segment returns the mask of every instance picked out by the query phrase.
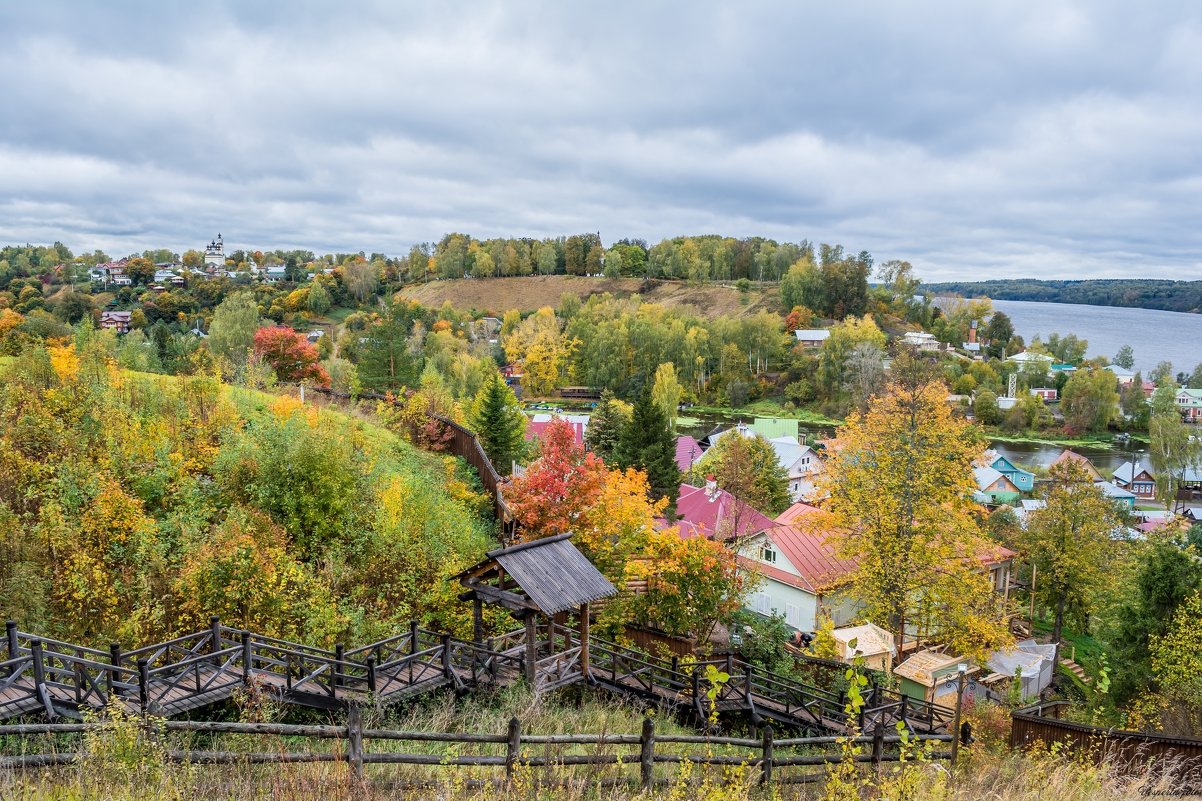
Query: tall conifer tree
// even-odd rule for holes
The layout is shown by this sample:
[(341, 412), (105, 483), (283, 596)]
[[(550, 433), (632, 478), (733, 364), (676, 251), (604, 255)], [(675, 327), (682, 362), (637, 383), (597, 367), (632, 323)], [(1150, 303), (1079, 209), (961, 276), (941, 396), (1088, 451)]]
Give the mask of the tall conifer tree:
[(669, 513), (674, 514), (675, 504), (679, 491), (680, 473), (675, 461), (675, 441), (662, 409), (654, 402), (649, 391), (643, 391), (634, 407), (630, 423), (624, 428), (615, 453), (615, 460), (620, 467), (642, 469), (647, 475), (652, 498), (666, 497), (669, 502)]
[(524, 434), (527, 421), (511, 388), (506, 385), (499, 373), (494, 372), (491, 379), (485, 383), (475, 398), (471, 423), (486, 453), (498, 471), (509, 475), (513, 461), (520, 456), (524, 449)]

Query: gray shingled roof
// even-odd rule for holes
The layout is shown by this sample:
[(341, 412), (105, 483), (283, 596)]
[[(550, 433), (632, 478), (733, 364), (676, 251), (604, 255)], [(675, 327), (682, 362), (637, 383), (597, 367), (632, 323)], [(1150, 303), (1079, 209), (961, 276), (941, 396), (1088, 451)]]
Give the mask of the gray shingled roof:
[(518, 584), (543, 613), (549, 615), (577, 607), (584, 603), (615, 595), (618, 591), (605, 577), (569, 540), (570, 534), (563, 534), (488, 552), (488, 558), (496, 561)]

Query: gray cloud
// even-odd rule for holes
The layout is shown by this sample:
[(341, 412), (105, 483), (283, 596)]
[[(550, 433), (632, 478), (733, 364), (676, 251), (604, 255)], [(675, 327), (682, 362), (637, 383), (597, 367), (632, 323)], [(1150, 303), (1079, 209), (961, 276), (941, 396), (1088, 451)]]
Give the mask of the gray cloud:
[(52, 241), (122, 253), (153, 246), (193, 248), (220, 230), (234, 246), (400, 251), (454, 229), (481, 235), (552, 235), (598, 229), (606, 239), (714, 232), (836, 242), (886, 258), (908, 258), (927, 279), (1008, 276), (1196, 276), (1202, 261), (1202, 103), (1202, 15), (1191, 3), (1050, 2), (793, 4), (615, 3), (589, 8), (554, 2), (401, 4), (385, 3), (37, 3), (0, 6), (0, 28), (8, 33), (0, 62), (7, 111), (0, 115), (0, 241)]

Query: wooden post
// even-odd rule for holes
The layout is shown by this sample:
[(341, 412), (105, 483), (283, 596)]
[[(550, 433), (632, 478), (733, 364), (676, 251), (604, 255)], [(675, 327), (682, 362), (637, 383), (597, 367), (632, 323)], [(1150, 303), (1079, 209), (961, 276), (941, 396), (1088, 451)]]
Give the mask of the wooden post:
[(340, 674), (342, 671), (344, 661), (345, 647), (343, 643), (337, 643), (335, 646), (335, 662), (331, 668), (331, 678), (329, 694), (333, 697), (336, 693), (336, 689), (340, 684)]
[(513, 777), (520, 755), (520, 721), (515, 716), (509, 720), (507, 735), (507, 743), (506, 760), (505, 764), (507, 781), (512, 781)]
[(590, 608), (589, 603), (585, 602), (580, 607), (579, 633), (581, 653), (580, 658), (581, 670), (586, 680), (591, 679), (590, 668), (590, 644), (589, 640), (590, 634)]
[(761, 784), (771, 784), (773, 778), (774, 756), (774, 750), (773, 731), (771, 726), (767, 726), (763, 727), (762, 764)]
[(366, 660), (367, 682), (369, 692), (374, 693), (376, 692), (376, 663), (374, 657), (370, 657)]
[(116, 668), (119, 668), (121, 661), (121, 644), (114, 642), (110, 644), (110, 663), (114, 666), (113, 670), (106, 671), (106, 683), (107, 689), (110, 695), (114, 692), (114, 683), (117, 672)]
[(243, 664), (242, 668), (244, 684), (249, 685), (251, 681), (253, 656), (252, 652), (251, 633), (247, 630), (242, 630), (240, 634), (242, 650), (242, 658)]
[(1034, 637), (1035, 635), (1034, 626), (1035, 610), (1037, 565), (1033, 561), (1031, 567), (1032, 568), (1031, 583), (1029, 592), (1030, 610), (1030, 623), (1029, 636)]
[(444, 677), (451, 679), (453, 675), (451, 656), (451, 636), (448, 632), (441, 635), (442, 660)]
[(483, 604), (479, 597), (473, 598), (473, 640), (476, 645), (480, 645), (484, 639), (484, 626), (482, 610)]
[(525, 615), (525, 631), (526, 647), (525, 668), (526, 678), (532, 691), (535, 687), (536, 677), (536, 666), (537, 650), (535, 622), (535, 613), (527, 611)]
[(410, 631), (411, 643), (410, 654), (416, 654), (420, 648), (418, 647), (419, 624), (417, 620), (412, 620), (410, 623)]
[(655, 744), (654, 721), (652, 717), (646, 717), (643, 722), (640, 740), (640, 785), (642, 789), (647, 790), (653, 786), (654, 776), (654, 748)]
[(872, 735), (872, 763), (879, 771), (882, 761), (884, 746), (884, 719), (878, 721)]
[[(8, 659), (11, 660), (18, 658), (19, 653), (18, 631), (17, 624), (14, 620), (7, 620), (6, 625), (8, 655)], [(10, 668), (10, 673), (15, 672), (16, 668)]]
[(549, 653), (553, 653), (557, 650), (555, 644), (556, 632), (557, 628), (555, 615), (547, 615), (548, 647)]
[(137, 659), (139, 694), (139, 703), (140, 711), (144, 714), (149, 711), (149, 667), (146, 659)]
[(347, 711), (347, 736), (348, 748), (347, 757), (350, 767), (352, 780), (356, 783), (363, 782), (363, 760), (362, 717), (360, 707), (356, 704), (351, 704)]
[(39, 691), (41, 687), (45, 682), (45, 669), (43, 653), (43, 642), (39, 639), (33, 639), (30, 644), (30, 649), (33, 665), (34, 679), (35, 689)]
[(497, 675), (498, 668), (495, 645), (493, 638), (489, 636), (486, 645), (489, 654), (487, 658), (488, 662), (488, 672), (492, 680), (495, 682)]
[(960, 724), (961, 720), (963, 696), (965, 688), (965, 682), (967, 675), (967, 664), (962, 663), (958, 665), (957, 692), (953, 728), (953, 737), (951, 749), (951, 765), (954, 770), (957, 760), (960, 742)]
[[(210, 619), (210, 653), (215, 654), (221, 650), (221, 629), (219, 616), (213, 615)], [(215, 666), (220, 666), (220, 657), (214, 656), (212, 661)]]

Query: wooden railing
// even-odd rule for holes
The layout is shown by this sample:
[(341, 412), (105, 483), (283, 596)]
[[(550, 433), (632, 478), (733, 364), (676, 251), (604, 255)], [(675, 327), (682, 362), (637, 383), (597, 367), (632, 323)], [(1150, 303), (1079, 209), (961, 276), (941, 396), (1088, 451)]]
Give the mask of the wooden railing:
[(1202, 793), (1202, 739), (1166, 736), (1094, 726), (1062, 720), (1061, 716), (1070, 704), (1066, 701), (1051, 701), (1013, 711), (1010, 741), (1011, 748), (1051, 747), (1066, 748), (1073, 753), (1100, 763), (1104, 762), (1127, 774), (1167, 773), (1175, 786), (1188, 793)]
[[(161, 737), (175, 733), (230, 734), (345, 741), (345, 750), (318, 749), (306, 751), (204, 751), (166, 748), (163, 755), (171, 763), (222, 765), (342, 762), (348, 766), (348, 778), (358, 786), (367, 778), (365, 766), (379, 764), (503, 768), (508, 780), (521, 768), (638, 765), (637, 782), (644, 790), (673, 780), (667, 774), (656, 775), (656, 766), (682, 763), (759, 771), (759, 782), (783, 784), (814, 781), (814, 773), (781, 773), (780, 769), (823, 766), (844, 760), (843, 752), (796, 753), (840, 744), (839, 737), (808, 737), (775, 739), (772, 727), (763, 727), (759, 737), (721, 737), (657, 733), (654, 718), (645, 718), (639, 734), (526, 734), (518, 718), (510, 719), (506, 733), (431, 732), (365, 728), (357, 706), (349, 708), (346, 725), (291, 725), (196, 721), (144, 721), (145, 736)], [(888, 736), (882, 731), (850, 740), (861, 751), (851, 757), (857, 762), (878, 764), (900, 760), (900, 736)], [(504, 753), (429, 753), (370, 751), (364, 745), (374, 740), (456, 744), (471, 747), (489, 746)], [(0, 737), (23, 739), (39, 736), (100, 730), (113, 724), (97, 722), (69, 724), (35, 724), (0, 726)], [(89, 758), (78, 751), (0, 757), (0, 768), (17, 771), (71, 764)], [(529, 748), (543, 746), (550, 751), (570, 746), (594, 746), (594, 753), (532, 755)], [(911, 744), (952, 743), (951, 734), (911, 736)], [(681, 753), (679, 746), (704, 746), (703, 753)], [(949, 751), (933, 751), (927, 758), (942, 760), (952, 756)], [(631, 748), (632, 754), (600, 753), (615, 747)]]

